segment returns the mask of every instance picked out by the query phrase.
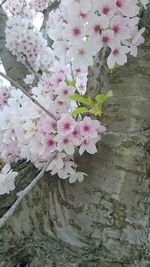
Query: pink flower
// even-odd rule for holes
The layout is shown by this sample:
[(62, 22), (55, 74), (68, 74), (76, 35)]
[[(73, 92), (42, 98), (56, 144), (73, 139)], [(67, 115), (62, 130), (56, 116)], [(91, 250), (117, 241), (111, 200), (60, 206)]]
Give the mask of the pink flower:
[(63, 96), (57, 96), (53, 104), (53, 113), (62, 113), (60, 114), (67, 112), (68, 108), (68, 104), (67, 99), (63, 98), (61, 97)]
[(130, 36), (130, 29), (131, 28), (127, 27), (127, 19), (122, 17), (119, 14), (118, 16), (114, 16), (111, 21), (110, 23), (111, 27), (114, 32), (114, 36), (118, 39), (120, 40), (124, 39), (128, 39)]
[(133, 17), (137, 15), (139, 12), (139, 7), (137, 5), (138, 1), (136, 0), (116, 0), (116, 6), (118, 10), (119, 11), (124, 15), (129, 17)]
[(80, 128), (78, 124), (74, 129), (74, 130), (71, 135), (71, 137), (72, 141), (75, 146), (79, 146), (81, 143), (81, 136), (82, 138)]
[(81, 155), (86, 151), (90, 154), (95, 154), (97, 151), (96, 145), (95, 145), (99, 140), (101, 138), (89, 138), (83, 137), (81, 146), (80, 146), (79, 150), (79, 154)]
[(57, 124), (56, 121), (49, 117), (44, 120), (42, 120), (42, 121), (38, 126), (39, 132), (43, 134), (55, 133), (56, 132), (56, 128)]
[(124, 42), (123, 43), (128, 46), (130, 47), (130, 54), (135, 57), (137, 56), (138, 49), (137, 48), (140, 44), (144, 43), (144, 39), (142, 35), (145, 30), (145, 28), (142, 28), (139, 32), (138, 29), (136, 29), (132, 32), (131, 36), (133, 37), (128, 41), (124, 40)]
[(73, 21), (69, 21), (69, 24), (66, 25), (66, 28), (63, 33), (63, 36), (73, 42), (76, 40), (81, 40), (83, 39), (85, 34), (84, 31), (84, 24), (82, 20), (80, 19), (73, 19)]
[(91, 38), (94, 38), (99, 37), (100, 34), (102, 30), (107, 28), (109, 23), (109, 19), (108, 17), (104, 15), (105, 16), (98, 16), (95, 14), (94, 14), (89, 21), (87, 27), (87, 31)]
[(56, 94), (57, 94), (65, 98), (66, 98), (70, 95), (74, 93), (76, 89), (73, 87), (71, 87), (67, 86), (65, 82), (62, 82), (56, 90)]
[(54, 167), (56, 169), (57, 167), (58, 170), (63, 168), (64, 164), (64, 160), (63, 160), (66, 156), (66, 154), (64, 153), (60, 153), (58, 152), (53, 159), (47, 169), (48, 170), (53, 170)]
[(88, 42), (83, 40), (79, 41), (81, 40), (77, 41), (76, 41), (72, 47), (69, 50), (67, 54), (72, 61), (73, 63), (73, 67), (76, 68), (80, 67), (89, 66), (93, 65), (93, 56), (94, 50), (91, 54), (92, 49), (91, 44)]
[(115, 42), (114, 36), (114, 32), (111, 30), (105, 30), (107, 31), (102, 31), (102, 32), (100, 36), (100, 40), (98, 44), (97, 44), (99, 47), (99, 51), (103, 46), (107, 46), (111, 47)]
[(114, 14), (115, 10), (115, 6), (114, 2), (116, 1), (112, 0), (97, 0), (95, 1), (96, 3), (96, 7), (101, 15), (112, 16)]
[(113, 47), (111, 52), (107, 59), (107, 63), (109, 68), (113, 68), (115, 64), (122, 65), (123, 65), (127, 62), (127, 58), (126, 53), (127, 53), (131, 50), (128, 47), (119, 45), (117, 45)]
[(59, 151), (60, 151), (60, 152), (64, 150), (66, 153), (66, 154), (71, 155), (75, 154), (74, 153), (74, 145), (72, 141), (72, 138), (70, 136), (66, 136), (58, 135), (56, 138), (58, 142), (57, 146)]
[(62, 118), (57, 122), (58, 130), (61, 135), (67, 135), (71, 134), (74, 130), (76, 125), (76, 121), (68, 114), (64, 114), (60, 117)]
[(99, 129), (100, 125), (99, 121), (97, 120), (91, 120), (91, 118), (86, 116), (87, 117), (84, 117), (83, 121), (81, 121), (79, 125), (80, 125), (80, 128), (82, 136), (89, 137), (91, 137), (92, 138), (97, 136), (97, 130)]
[(48, 152), (52, 152), (57, 149), (56, 148), (55, 136), (51, 134), (52, 135), (46, 134), (45, 137), (46, 150), (50, 151)]
[(57, 167), (54, 167), (51, 173), (53, 175), (57, 173), (58, 173), (59, 178), (64, 179), (68, 178), (71, 174), (75, 174), (73, 173), (75, 172), (73, 168), (74, 166), (74, 162), (70, 161), (65, 161), (63, 167), (61, 169), (57, 169)]

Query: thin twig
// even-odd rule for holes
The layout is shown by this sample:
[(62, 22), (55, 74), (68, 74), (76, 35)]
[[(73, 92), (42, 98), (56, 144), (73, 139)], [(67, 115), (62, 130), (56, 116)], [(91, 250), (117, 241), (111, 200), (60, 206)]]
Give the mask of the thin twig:
[(23, 94), (25, 94), (30, 100), (44, 111), (47, 115), (55, 120), (55, 118), (53, 114), (51, 113), (45, 108), (34, 98), (29, 94), (27, 92), (23, 87), (13, 80), (13, 79), (1, 72), (0, 71), (0, 76), (1, 76), (10, 82), (10, 83), (23, 92)]
[(0, 9), (2, 6), (7, 0), (3, 0), (5, 1), (2, 1), (1, 5), (0, 3)]
[(17, 194), (18, 196), (18, 198), (8, 211), (6, 212), (2, 218), (0, 218), (0, 228), (3, 227), (3, 226), (6, 222), (13, 214), (21, 202), (24, 197), (28, 194), (39, 180), (41, 178), (42, 178), (44, 173), (47, 169), (50, 163), (53, 159), (55, 156), (57, 152), (55, 152), (51, 159), (48, 162), (43, 168), (40, 172), (35, 178), (25, 189), (21, 191)]

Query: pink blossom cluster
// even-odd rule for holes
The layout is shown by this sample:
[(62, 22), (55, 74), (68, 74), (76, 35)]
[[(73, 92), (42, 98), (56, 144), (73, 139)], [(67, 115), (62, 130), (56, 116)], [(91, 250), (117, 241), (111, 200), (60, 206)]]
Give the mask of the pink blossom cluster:
[(141, 36), (145, 29), (138, 30), (138, 25), (139, 19), (136, 15), (139, 13), (138, 0), (85, 0), (76, 1), (72, 0), (62, 0), (59, 9), (50, 14), (47, 29), (49, 37), (54, 40), (53, 48), (57, 55), (62, 59), (72, 62), (73, 66), (78, 67), (93, 65), (93, 57), (102, 49), (108, 49), (109, 53), (107, 60), (108, 67), (112, 69), (115, 64), (122, 65), (127, 62), (127, 52), (134, 56), (137, 56), (137, 47), (144, 42), (144, 38)]
[(39, 69), (44, 70), (48, 70), (50, 67), (53, 61), (52, 48), (48, 47), (46, 39), (43, 38), (42, 33), (37, 30), (30, 19), (18, 16), (14, 16), (16, 17), (10, 17), (7, 24), (6, 33), (6, 47), (10, 50), (12, 54), (16, 56), (18, 61), (20, 61), (23, 63), (28, 62), (35, 71), (38, 71)]
[[(63, 81), (57, 80), (55, 75), (49, 76), (49, 77), (45, 73), (36, 87), (32, 87), (32, 96), (38, 100), (47, 110), (51, 112), (52, 117), (48, 116), (39, 108), (18, 90), (14, 88), (11, 89), (11, 95), (8, 100), (7, 104), (0, 113), (0, 119), (1, 131), (0, 136), (1, 140), (0, 149), (3, 158), (19, 160), (17, 159), (26, 159), (34, 163), (40, 170), (49, 159), (56, 152), (55, 157), (48, 168), (51, 172), (52, 175), (57, 173), (60, 178), (65, 179), (73, 175), (73, 179), (69, 178), (71, 182), (75, 180), (76, 167), (77, 167), (73, 160), (73, 155), (78, 149), (81, 156), (86, 151), (91, 154), (97, 153), (96, 144), (101, 138), (101, 135), (105, 133), (105, 127), (101, 125), (98, 120), (93, 120), (89, 117), (80, 118), (76, 120), (70, 116), (69, 110), (72, 110), (76, 104), (69, 100), (68, 96), (74, 92), (75, 88), (67, 86)], [(28, 83), (33, 81), (32, 77), (27, 76), (26, 81)]]
[(50, 13), (46, 28), (46, 32), (51, 40), (53, 40), (53, 45), (51, 49), (43, 33), (35, 27), (34, 20), (39, 11), (43, 11), (53, 1), (31, 0), (8, 0), (5, 7), (9, 14), (6, 31), (6, 46), (17, 59), (23, 63), (28, 64), (36, 71), (40, 77), (38, 83), (34, 75), (27, 75), (24, 81), (30, 90), (29, 93), (34, 98), (47, 110), (47, 113), (36, 105), (26, 96), (16, 88), (10, 86), (10, 93), (8, 96), (7, 91), (0, 94), (0, 102), (1, 106), (0, 115), (0, 150), (2, 158), (9, 160), (15, 160), (24, 159), (33, 163), (36, 167), (40, 169), (51, 159), (51, 163), (46, 170), (50, 170), (52, 175), (56, 174), (63, 179), (69, 178), (70, 183), (77, 181), (81, 182), (86, 174), (78, 171), (78, 167), (74, 160), (74, 155), (77, 151), (81, 156), (85, 151), (93, 155), (97, 150), (96, 145), (106, 130), (104, 126), (96, 119), (92, 119), (88, 116), (78, 116), (76, 119), (71, 116), (72, 112), (77, 108), (77, 102), (68, 99), (70, 95), (77, 91), (83, 95), (87, 89), (88, 67), (93, 65), (94, 56), (102, 50), (108, 50), (108, 54), (107, 63), (109, 68), (113, 68), (114, 64), (122, 65), (127, 62), (127, 52), (136, 57), (137, 53), (137, 48), (144, 40), (142, 36), (144, 29), (138, 30), (138, 24), (139, 20), (137, 16), (139, 9), (137, 0), (61, 0), (58, 8)]

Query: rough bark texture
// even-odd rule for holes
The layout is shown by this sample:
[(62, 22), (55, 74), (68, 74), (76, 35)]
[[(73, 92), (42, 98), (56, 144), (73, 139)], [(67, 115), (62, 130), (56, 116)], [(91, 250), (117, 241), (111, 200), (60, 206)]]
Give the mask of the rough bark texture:
[[(80, 169), (88, 173), (88, 177), (82, 184), (78, 183), (71, 185), (66, 181), (62, 181), (56, 177), (52, 177), (47, 173), (22, 202), (16, 211), (2, 228), (0, 234), (0, 267), (28, 266), (33, 267), (43, 266), (48, 267), (141, 267), (150, 267), (150, 209), (150, 145), (149, 134), (139, 132), (150, 128), (150, 107), (149, 103), (150, 97), (150, 38), (148, 37), (146, 43), (141, 47), (137, 58), (130, 58), (128, 64), (110, 75), (110, 87), (115, 95), (106, 106), (106, 111), (103, 121), (110, 131), (123, 132), (126, 136), (113, 136), (109, 135), (104, 137), (98, 148), (98, 153), (93, 156), (87, 155), (77, 159), (80, 163)], [(7, 196), (0, 196), (0, 212), (2, 216), (16, 199), (16, 192), (24, 188), (37, 173), (31, 164), (20, 162), (16, 168), (20, 170), (20, 175), (17, 180), (16, 191)]]

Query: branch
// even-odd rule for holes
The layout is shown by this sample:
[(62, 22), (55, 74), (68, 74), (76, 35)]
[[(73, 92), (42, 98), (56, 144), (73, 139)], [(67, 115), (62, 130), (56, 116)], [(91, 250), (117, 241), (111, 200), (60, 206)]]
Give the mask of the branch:
[(29, 94), (28, 93), (25, 89), (11, 78), (4, 74), (5, 73), (0, 72), (0, 76), (1, 76), (7, 80), (13, 85), (21, 91), (35, 104), (41, 109), (50, 117), (55, 120), (55, 118), (53, 114), (52, 114), (46, 109), (34, 98)]
[(57, 152), (55, 152), (51, 159), (48, 162), (43, 168), (41, 171), (34, 179), (24, 190), (19, 192), (17, 195), (18, 195), (18, 199), (15, 202), (11, 207), (4, 215), (0, 220), (0, 228), (3, 227), (3, 226), (6, 222), (13, 214), (21, 202), (24, 197), (29, 193), (40, 179), (41, 177), (42, 179), (43, 175), (47, 169), (50, 163), (53, 159), (55, 156)]
[(6, 3), (7, 0), (3, 0), (1, 4), (0, 5), (1, 8), (3, 4)]
[(48, 37), (46, 33), (46, 27), (50, 12), (57, 9), (60, 3), (60, 1), (55, 1), (54, 3), (50, 3), (50, 4), (47, 9), (46, 8), (43, 12), (44, 17), (42, 25), (40, 30), (43, 34), (44, 38), (46, 38), (50, 47), (52, 47), (53, 41), (52, 39), (48, 38)]

